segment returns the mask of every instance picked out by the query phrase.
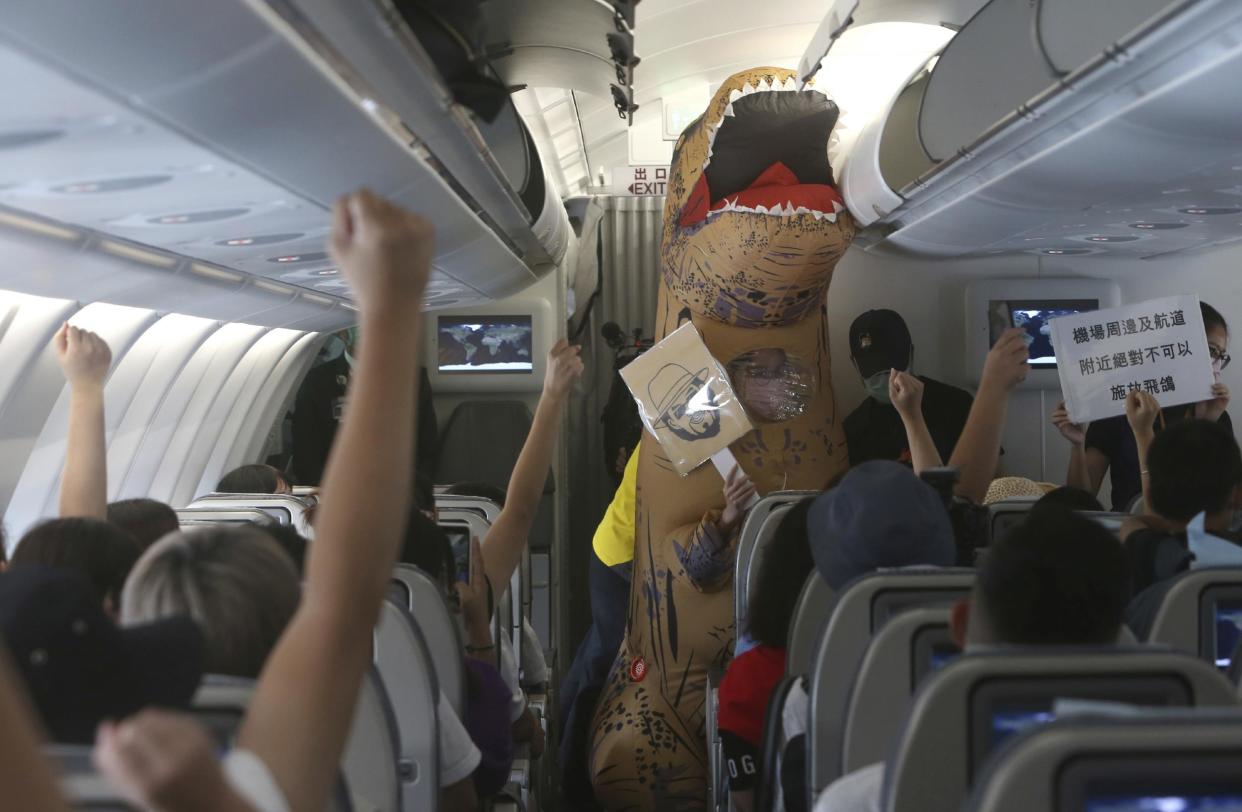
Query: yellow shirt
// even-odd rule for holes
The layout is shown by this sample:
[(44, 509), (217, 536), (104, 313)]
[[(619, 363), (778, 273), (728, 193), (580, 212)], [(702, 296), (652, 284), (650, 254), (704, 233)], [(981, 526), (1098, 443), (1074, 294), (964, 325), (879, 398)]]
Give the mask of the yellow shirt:
[(636, 475), (640, 444), (633, 451), (625, 467), (622, 481), (593, 536), (593, 546), (596, 556), (607, 566), (612, 567), (632, 561), (634, 555), (635, 537), (635, 510)]

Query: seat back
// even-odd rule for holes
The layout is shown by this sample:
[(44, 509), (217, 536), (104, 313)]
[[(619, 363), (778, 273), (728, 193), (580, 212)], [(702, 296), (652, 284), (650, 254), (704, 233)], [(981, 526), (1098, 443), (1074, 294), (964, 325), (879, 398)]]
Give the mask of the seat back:
[(303, 497), (287, 494), (250, 494), (210, 493), (198, 497), (186, 508), (228, 508), (251, 509), (263, 511), (279, 524), (291, 525), (301, 533), (309, 535), (314, 531), (307, 518), (312, 503)]
[(1231, 707), (1237, 704), (1232, 685), (1210, 665), (1182, 653), (1149, 648), (1070, 647), (1053, 649), (1004, 649), (961, 657), (925, 681), (918, 691), (888, 766), (882, 808), (890, 812), (957, 812), (989, 752), (1010, 735), (1030, 725), (1048, 720), (1057, 699), (1104, 700), (1148, 707)]
[(61, 792), (72, 809), (95, 812), (139, 812), (139, 807), (132, 805), (96, 770), (92, 758), (92, 747), (84, 745), (66, 745), (56, 744), (43, 747), (44, 754), (55, 764)]
[(810, 717), (815, 723), (808, 725), (808, 770), (813, 788), (822, 789), (843, 774), (843, 741), (851, 689), (867, 649), (874, 635), (893, 617), (913, 608), (945, 607), (969, 595), (975, 576), (974, 570), (954, 569), (913, 568), (868, 574), (845, 586), (829, 617), (809, 672)]
[(747, 515), (740, 532), (735, 562), (734, 585), (734, 610), (737, 632), (741, 633), (747, 613), (752, 578), (757, 577), (763, 556), (765, 545), (771, 541), (784, 514), (798, 501), (818, 495), (819, 491), (777, 491), (769, 494), (758, 500)]
[(781, 756), (787, 744), (783, 722), (783, 713), (787, 699), (798, 678), (786, 674), (777, 684), (769, 698), (765, 714), (761, 742), (760, 757), (762, 761), (758, 784), (755, 791), (756, 809), (767, 810), (774, 809), (780, 785), (779, 771)]
[(490, 526), (495, 522), (501, 511), (500, 505), (490, 499), (484, 497), (468, 495), (459, 495), (437, 492), (434, 496), (436, 508), (440, 510), (459, 509), (473, 511), (486, 520)]
[(390, 700), (398, 737), (401, 810), (435, 809), (439, 796), (439, 727), (437, 713), (439, 698), (435, 663), (417, 625), (407, 609), (385, 600), (374, 636), (373, 652), (375, 665)]
[(1242, 567), (1194, 569), (1178, 576), (1164, 596), (1155, 616), (1148, 641), (1165, 645), (1200, 657), (1215, 664), (1223, 670), (1228, 670), (1235, 650), (1242, 641)]
[(960, 653), (951, 636), (949, 608), (912, 609), (890, 620), (875, 636), (868, 647), (852, 687), (843, 739), (843, 772), (847, 773), (886, 759), (898, 734), (917, 686), (921, 680)]
[(278, 523), (272, 515), (257, 508), (200, 507), (196, 508), (182, 508), (175, 511), (181, 529), (189, 529), (193, 527), (207, 525), (254, 524), (265, 525)]
[(462, 656), (463, 647), (462, 632), (456, 617), (449, 608), (439, 584), (431, 577), (413, 565), (399, 563), (395, 566), (392, 576), (394, 588), (389, 595), (415, 619), (424, 644), (431, 655), (439, 688), (444, 694), (449, 704), (459, 716), (464, 713), (465, 697), (465, 677)]
[[(399, 798), (397, 733), (391, 707), (376, 670), (372, 667), (363, 681), (341, 763), (342, 774), (331, 807), (341, 812), (352, 808), (350, 796), (364, 797), (369, 804), (382, 812), (399, 809)], [(192, 712), (216, 737), (222, 750), (231, 746), (243, 720), (253, 693), (255, 681), (219, 675), (206, 675), (192, 702)]]
[(999, 539), (1015, 526), (1021, 522), (1038, 501), (1038, 497), (1016, 497), (994, 503), (988, 506), (989, 526), (989, 541), (995, 541)]
[(786, 674), (801, 676), (809, 672), (815, 651), (836, 599), (833, 591), (817, 572), (812, 572), (805, 583), (798, 600), (791, 625), (786, 654)]
[(1163, 712), (1143, 714), (1133, 718), (1088, 716), (1060, 719), (1028, 732), (996, 755), (974, 787), (968, 809), (974, 812), (1013, 812), (1017, 810), (1185, 810), (1242, 810), (1242, 783), (1237, 766), (1242, 760), (1242, 714), (1216, 710), (1208, 712)]

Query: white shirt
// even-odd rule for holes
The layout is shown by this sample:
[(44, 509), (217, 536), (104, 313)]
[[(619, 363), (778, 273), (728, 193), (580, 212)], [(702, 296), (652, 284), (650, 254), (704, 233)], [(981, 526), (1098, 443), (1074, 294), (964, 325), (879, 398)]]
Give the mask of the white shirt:
[(224, 758), (221, 765), (225, 777), (231, 788), (249, 804), (257, 812), (289, 812), (290, 808), (281, 790), (265, 763), (252, 752), (240, 749), (232, 749)]
[(814, 812), (879, 812), (885, 767), (885, 763), (876, 763), (847, 774), (831, 784), (819, 795), (814, 807)]
[(499, 672), (511, 693), (509, 713), (509, 722), (516, 722), (523, 714), (526, 708), (526, 697), (520, 685), (520, 676), (518, 664), (509, 635), (502, 629), (497, 642), (500, 654), (499, 663)]
[(441, 691), (439, 697), (437, 711), (439, 726), (439, 771), (441, 788), (446, 788), (467, 778), (475, 771), (481, 761), (481, 753), (475, 745), (463, 724)]

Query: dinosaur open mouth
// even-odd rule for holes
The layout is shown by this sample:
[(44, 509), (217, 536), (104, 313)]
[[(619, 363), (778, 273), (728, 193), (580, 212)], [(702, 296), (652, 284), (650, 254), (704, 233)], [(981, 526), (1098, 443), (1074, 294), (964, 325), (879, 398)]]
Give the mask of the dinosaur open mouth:
[(835, 188), (832, 169), (828, 160), (828, 141), (839, 116), (838, 107), (824, 93), (812, 89), (798, 90), (794, 79), (787, 79), (783, 84), (772, 78), (731, 91), (729, 103), (719, 121), (703, 123), (709, 130), (709, 149), (703, 172), (693, 189), (680, 217), (681, 227), (692, 227), (724, 212), (748, 212), (774, 216), (809, 215), (834, 222), (838, 213), (844, 209), (844, 201)]

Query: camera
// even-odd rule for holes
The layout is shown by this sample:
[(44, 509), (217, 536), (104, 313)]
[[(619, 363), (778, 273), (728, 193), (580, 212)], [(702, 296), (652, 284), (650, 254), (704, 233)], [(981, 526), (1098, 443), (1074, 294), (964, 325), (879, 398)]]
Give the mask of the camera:
[(950, 467), (926, 469), (919, 477), (936, 490), (948, 512), (954, 534), (957, 553), (957, 566), (974, 567), (980, 550), (988, 546), (990, 539), (990, 515), (987, 508), (975, 504), (956, 495), (953, 491), (961, 476), (958, 469)]

